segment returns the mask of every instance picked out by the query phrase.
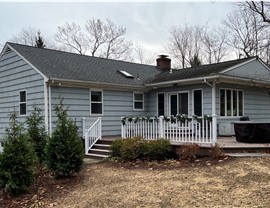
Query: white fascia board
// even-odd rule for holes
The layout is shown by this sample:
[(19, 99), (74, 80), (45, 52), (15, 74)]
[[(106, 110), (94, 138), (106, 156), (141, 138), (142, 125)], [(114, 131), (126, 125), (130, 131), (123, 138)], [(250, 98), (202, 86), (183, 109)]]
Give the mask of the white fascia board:
[(227, 83), (231, 83), (243, 85), (256, 86), (258, 87), (263, 86), (263, 87), (268, 86), (270, 87), (270, 82), (257, 80), (245, 78), (237, 77), (222, 75), (221, 75), (219, 79), (220, 82)]
[(255, 60), (257, 60), (255, 56), (254, 58), (253, 58), (242, 63), (236, 65), (228, 68), (229, 69), (227, 69), (224, 70), (218, 73), (222, 74), (228, 72), (234, 69), (244, 65), (251, 62)]
[(213, 80), (219, 78), (219, 75), (213, 75), (215, 76), (200, 77), (187, 79), (179, 80), (170, 81), (155, 83), (150, 84), (146, 84), (145, 86), (150, 87), (155, 87), (167, 85), (180, 84), (196, 83), (201, 83), (205, 81), (203, 80)]
[(11, 46), (7, 43), (6, 45), (10, 48), (16, 53), (17, 53), (18, 57), (19, 56), (28, 64), (42, 76), (47, 83), (48, 79), (40, 70), (39, 70), (32, 64), (24, 57), (17, 51)]
[(268, 66), (259, 58), (257, 59), (269, 72), (270, 70), (269, 66)]
[(95, 82), (84, 81), (76, 80), (63, 79), (55, 78), (50, 78), (49, 81), (53, 82), (54, 87), (55, 86), (59, 85), (61, 86), (74, 87), (82, 87), (86, 88), (93, 87), (101, 89), (119, 89), (128, 91), (132, 90), (147, 91), (149, 90), (144, 86), (136, 86), (132, 85), (116, 84), (109, 83)]
[(6, 43), (2, 50), (0, 56), (0, 60), (2, 56), (3, 56), (4, 52), (5, 51), (7, 47), (7, 43)]

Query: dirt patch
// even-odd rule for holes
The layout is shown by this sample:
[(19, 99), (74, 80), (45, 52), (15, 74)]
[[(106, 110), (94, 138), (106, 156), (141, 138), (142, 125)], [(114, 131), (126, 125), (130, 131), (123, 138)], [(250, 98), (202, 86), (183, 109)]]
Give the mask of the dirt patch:
[[(270, 207), (270, 158), (244, 158), (228, 159), (221, 161), (203, 158), (193, 163), (188, 163), (184, 161), (147, 162), (127, 163), (105, 162), (97, 164), (85, 164), (83, 171), (71, 179), (56, 181), (47, 173), (45, 179), (40, 182), (27, 194), (15, 199), (7, 198), (0, 198), (0, 206), (7, 207), (27, 207), (36, 203), (42, 205), (39, 207), (68, 207), (72, 208), (76, 207), (80, 208), (93, 207)], [(40, 188), (39, 183), (43, 185)]]

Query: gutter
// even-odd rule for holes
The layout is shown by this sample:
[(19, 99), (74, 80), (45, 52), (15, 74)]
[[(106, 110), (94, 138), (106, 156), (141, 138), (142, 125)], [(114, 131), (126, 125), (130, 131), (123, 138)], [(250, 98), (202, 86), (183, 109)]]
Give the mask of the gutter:
[(215, 75), (213, 76), (203, 77), (193, 78), (181, 80), (168, 81), (164, 82), (149, 84), (145, 84), (145, 86), (151, 87), (155, 87), (167, 85), (171, 85), (180, 83), (181, 85), (182, 83), (195, 82), (201, 81), (212, 79), (216, 79), (220, 77), (219, 75)]
[(91, 85), (95, 87), (105, 88), (112, 89), (133, 90), (131, 89), (136, 90), (147, 91), (144, 85), (138, 86), (140, 85), (134, 85), (116, 84), (111, 84), (99, 82), (80, 81), (76, 80), (65, 79), (51, 78), (50, 78), (50, 81), (54, 81), (54, 84), (59, 85), (59, 82), (62, 86), (64, 85), (72, 87), (78, 86), (83, 87), (87, 87), (88, 89)]

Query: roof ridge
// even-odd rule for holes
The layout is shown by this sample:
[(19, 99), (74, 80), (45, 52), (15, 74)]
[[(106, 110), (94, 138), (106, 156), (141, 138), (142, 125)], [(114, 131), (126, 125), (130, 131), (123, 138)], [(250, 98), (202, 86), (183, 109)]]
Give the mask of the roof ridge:
[(26, 47), (33, 48), (41, 50), (45, 50), (57, 52), (61, 53), (65, 53), (74, 55), (79, 56), (87, 57), (95, 59), (101, 59), (107, 61), (111, 61), (122, 62), (131, 64), (147, 66), (151, 67), (155, 67), (155, 65), (151, 65), (139, 63), (129, 61), (119, 60), (108, 58), (99, 57), (95, 56), (88, 55), (75, 53), (76, 52), (70, 52), (64, 51), (57, 49), (43, 48), (39, 48), (34, 46), (21, 44), (17, 43), (9, 42), (6, 43), (12, 45), (17, 45)]
[(191, 67), (184, 68), (180, 69), (172, 69), (175, 70), (186, 70), (195, 69), (201, 67), (213, 66), (215, 65), (224, 64), (236, 61), (240, 61), (241, 59), (241, 61), (250, 59), (259, 57), (257, 56), (253, 56), (251, 57), (247, 57), (240, 59), (234, 59), (221, 62), (214, 63), (208, 64), (204, 64), (199, 66)]

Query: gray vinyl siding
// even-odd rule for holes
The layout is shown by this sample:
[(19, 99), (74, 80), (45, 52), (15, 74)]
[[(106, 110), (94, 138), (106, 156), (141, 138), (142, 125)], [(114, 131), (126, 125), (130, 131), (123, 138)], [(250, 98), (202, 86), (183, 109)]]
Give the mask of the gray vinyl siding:
[(227, 75), (239, 77), (249, 78), (253, 79), (264, 80), (268, 80), (269, 82), (270, 74), (270, 73), (268, 69), (262, 64), (257, 60), (255, 60), (253, 61), (248, 63), (225, 73), (223, 74)]
[(149, 113), (152, 115), (157, 115), (157, 94), (160, 93), (165, 93), (165, 116), (169, 115), (169, 94), (172, 93), (188, 92), (189, 96), (189, 115), (191, 116), (193, 113), (193, 90), (197, 90), (201, 89), (203, 94), (203, 109), (202, 113), (205, 114), (211, 114), (212, 112), (212, 88), (209, 86), (205, 84), (198, 84), (194, 85), (178, 86), (173, 87), (163, 88), (155, 90), (150, 91), (149, 102), (150, 102), (149, 107)]
[(233, 135), (234, 133), (233, 126), (232, 122), (237, 121), (239, 121), (240, 117), (220, 117), (220, 88), (226, 88), (230, 89), (243, 90), (244, 102), (244, 114), (245, 116), (249, 116), (250, 120), (256, 122), (265, 122), (269, 123), (270, 121), (270, 98), (266, 90), (261, 88), (252, 87), (237, 85), (222, 84), (222, 85), (217, 86), (217, 100), (216, 98), (217, 107), (218, 125), (222, 124), (223, 123), (230, 123), (231, 125), (231, 134)]
[[(148, 111), (148, 96), (146, 92), (144, 95), (144, 111), (137, 111), (133, 109), (133, 91), (116, 91), (104, 89), (92, 89), (95, 90), (103, 90), (103, 115), (98, 116), (90, 115), (90, 103), (89, 88), (81, 88), (59, 87), (52, 87), (52, 109), (59, 101), (60, 96), (64, 97), (64, 105), (68, 107), (68, 114), (74, 121), (76, 118), (76, 122), (79, 128), (79, 132), (82, 137), (82, 117), (89, 118), (97, 119), (98, 117), (102, 117), (102, 136), (117, 136), (121, 135), (121, 116), (140, 115), (145, 115)], [(52, 112), (53, 116), (53, 123), (56, 120), (54, 112)]]
[[(3, 138), (4, 134), (4, 128), (8, 127), (9, 123), (9, 116), (10, 112), (14, 111), (19, 112), (19, 91), (26, 90), (27, 94), (27, 115), (30, 114), (34, 104), (42, 110), (42, 115), (44, 115), (44, 80), (42, 76), (15, 53), (12, 51), (3, 55), (0, 60), (0, 123), (0, 138)], [(27, 116), (18, 116), (18, 121), (24, 123)]]

